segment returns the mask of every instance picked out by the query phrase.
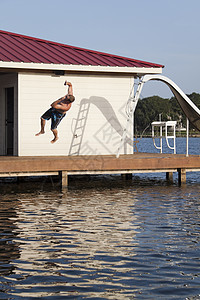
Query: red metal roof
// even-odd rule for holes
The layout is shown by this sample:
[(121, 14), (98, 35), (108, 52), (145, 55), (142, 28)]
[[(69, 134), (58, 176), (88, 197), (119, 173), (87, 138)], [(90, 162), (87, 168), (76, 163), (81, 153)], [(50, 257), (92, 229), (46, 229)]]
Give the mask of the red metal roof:
[(82, 65), (103, 66), (108, 66), (148, 68), (160, 68), (164, 67), (163, 65), (142, 61), (110, 54), (81, 48), (63, 44), (31, 37), (9, 32), (3, 31), (0, 30), (0, 61), (9, 62), (43, 63), (48, 64)]

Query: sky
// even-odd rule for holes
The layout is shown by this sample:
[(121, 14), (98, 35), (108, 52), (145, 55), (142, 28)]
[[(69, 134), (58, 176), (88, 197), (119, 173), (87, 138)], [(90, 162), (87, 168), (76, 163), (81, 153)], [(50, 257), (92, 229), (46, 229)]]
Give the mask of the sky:
[[(114, 54), (131, 58), (160, 64), (165, 66), (163, 70), (163, 75), (168, 77), (172, 80), (182, 89), (184, 93), (189, 94), (193, 92), (200, 93), (200, 78), (199, 74), (200, 66), (200, 0), (96, 0), (0, 0), (0, 29), (21, 34), (79, 47)], [(142, 97), (146, 97), (156, 95), (166, 98), (172, 97), (172, 93), (166, 85), (160, 82), (154, 82), (150, 81), (143, 86)]]

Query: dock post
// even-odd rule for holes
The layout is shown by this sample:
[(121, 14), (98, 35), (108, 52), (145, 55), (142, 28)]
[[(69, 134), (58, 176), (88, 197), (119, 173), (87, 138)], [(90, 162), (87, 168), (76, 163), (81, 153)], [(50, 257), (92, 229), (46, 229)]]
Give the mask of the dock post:
[(132, 178), (132, 173), (124, 173), (126, 174), (121, 174), (121, 176), (123, 179), (124, 180), (131, 180)]
[(21, 176), (17, 176), (17, 184), (19, 184), (23, 182), (24, 182), (25, 177)]
[(177, 168), (178, 174), (178, 181), (179, 185), (186, 184), (186, 169), (183, 169), (179, 168), (178, 170)]
[(173, 172), (166, 172), (166, 179), (168, 182), (173, 183)]
[(67, 189), (68, 187), (68, 172), (66, 171), (60, 171), (59, 174), (61, 178), (61, 189)]

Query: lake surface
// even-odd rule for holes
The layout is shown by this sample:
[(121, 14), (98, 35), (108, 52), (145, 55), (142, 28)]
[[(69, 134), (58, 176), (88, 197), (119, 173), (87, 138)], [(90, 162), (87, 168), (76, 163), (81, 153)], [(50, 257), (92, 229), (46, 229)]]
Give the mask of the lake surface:
[[(134, 175), (132, 180), (125, 181), (119, 176), (71, 177), (69, 190), (64, 193), (59, 190), (59, 183), (53, 177), (49, 180), (42, 178), (37, 182), (11, 183), (0, 183), (0, 299), (133, 299), (200, 299), (200, 173), (194, 173), (187, 176), (187, 185), (182, 187), (177, 186), (176, 177), (173, 185), (168, 185), (163, 174), (152, 174)], [(193, 152), (199, 150), (199, 139), (191, 140)], [(149, 138), (142, 141), (148, 148)]]

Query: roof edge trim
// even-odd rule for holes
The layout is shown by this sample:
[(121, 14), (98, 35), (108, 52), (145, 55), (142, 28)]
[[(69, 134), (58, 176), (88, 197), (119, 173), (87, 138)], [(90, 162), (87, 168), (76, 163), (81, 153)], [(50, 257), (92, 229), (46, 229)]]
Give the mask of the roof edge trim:
[(103, 66), (81, 65), (74, 65), (52, 64), (42, 64), (34, 63), (12, 62), (8, 62), (0, 61), (0, 68), (20, 69), (33, 70), (50, 70), (77, 71), (84, 71), (103, 72), (126, 73), (157, 74), (161, 74), (162, 72), (162, 68), (148, 67), (140, 68), (142, 67), (123, 67), (113, 66), (115, 67), (109, 66)]

